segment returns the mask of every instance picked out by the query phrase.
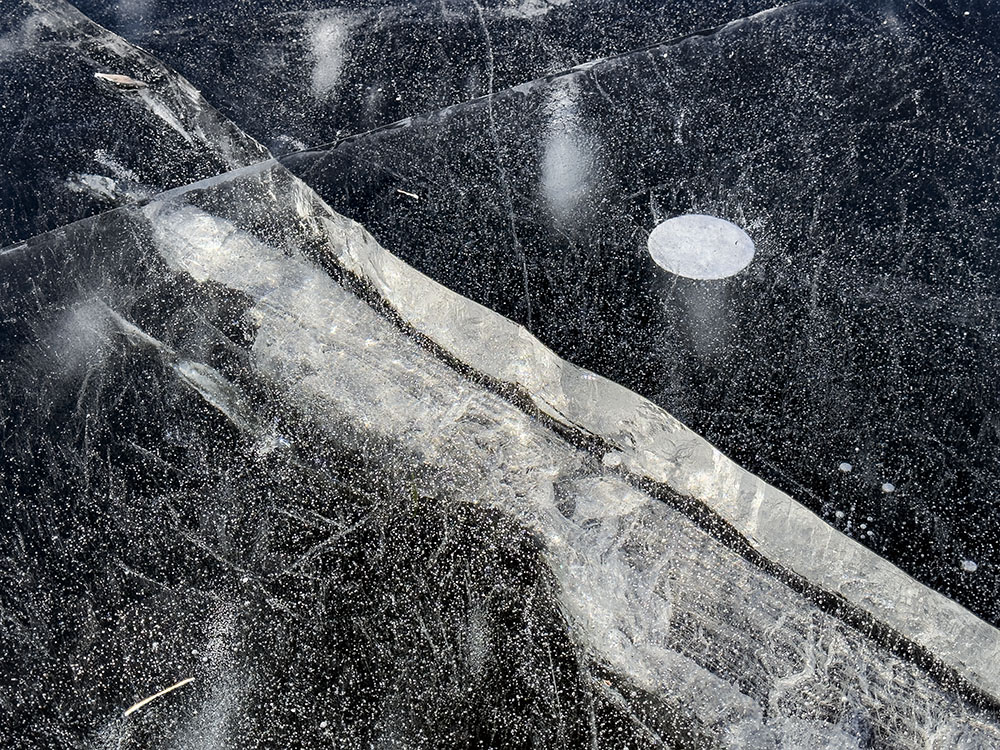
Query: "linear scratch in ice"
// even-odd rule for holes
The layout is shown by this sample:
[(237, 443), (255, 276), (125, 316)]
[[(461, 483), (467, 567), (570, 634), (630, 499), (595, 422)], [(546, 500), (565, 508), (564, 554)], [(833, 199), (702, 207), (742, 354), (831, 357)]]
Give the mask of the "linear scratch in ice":
[(512, 242), (520, 256), (522, 267), (526, 309), (526, 323), (529, 329), (532, 325), (532, 315), (526, 255), (517, 235), (513, 209), (513, 202), (509, 184), (509, 178), (502, 164), (499, 140), (496, 127), (494, 109), (494, 56), (491, 39), (485, 20), (481, 6), (477, 0), (473, 0), (473, 4), (476, 10), (483, 33), (486, 46), (487, 56), (488, 90), (486, 96), (491, 137), (497, 160), (497, 165), (501, 178), (501, 184), (507, 209)]

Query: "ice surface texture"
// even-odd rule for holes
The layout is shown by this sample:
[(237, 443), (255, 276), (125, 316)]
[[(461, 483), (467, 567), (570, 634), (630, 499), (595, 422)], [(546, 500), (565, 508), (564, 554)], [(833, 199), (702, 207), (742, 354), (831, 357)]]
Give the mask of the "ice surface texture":
[[(461, 747), (488, 733), (506, 746), (925, 747), (987, 747), (1000, 741), (997, 720), (961, 696), (991, 704), (998, 633), (918, 584), (727, 460), (648, 401), (559, 360), (519, 327), (424, 278), (380, 248), (360, 226), (333, 213), (281, 167), (266, 166), (135, 207), (122, 208), (29, 242), (2, 255), (4, 446), (4, 662), (4, 730), (19, 740), (45, 737), (53, 746), (188, 747), (217, 741), (240, 747), (392, 741), (404, 746)], [(136, 701), (189, 676), (196, 680), (125, 718), (121, 712)], [(923, 667), (912, 660), (913, 645), (928, 647)]]
[[(148, 55), (105, 30), (61, 0), (1, 0), (0, 9), (0, 129), (5, 141), (0, 157), (0, 246), (125, 203), (146, 199), (167, 188), (179, 186), (267, 158), (268, 152), (210, 107), (191, 84)], [(113, 76), (123, 76), (145, 84), (140, 87), (115, 83)]]
[[(904, 569), (994, 622), (1000, 622), (1000, 568), (985, 565), (970, 574), (960, 561), (996, 559), (1000, 525), (1000, 433), (995, 429), (1000, 395), (999, 151), (992, 123), (999, 117), (1000, 37), (993, 5), (843, 3), (835, 1), (796, 3), (731, 23), (724, 28), (512, 88), (486, 101), (469, 103), (283, 160), (337, 210), (365, 224), (382, 245), (441, 283), (525, 325), (558, 355), (644, 394), (741, 463)], [(744, 228), (756, 245), (755, 261), (737, 276), (717, 281), (688, 280), (663, 271), (648, 257), (647, 239), (660, 222), (691, 213), (717, 216)]]
[[(997, 623), (1000, 575), (996, 566), (962, 567), (962, 560), (993, 560), (1000, 531), (995, 413), (997, 386), (997, 149), (990, 125), (998, 115), (996, 88), (1000, 13), (994, 1), (866, 4), (830, 0), (782, 4), (571, 1), (566, 3), (386, 2), (293, 5), (262, 2), (221, 10), (203, 0), (151, 4), (90, 1), (81, 6), (99, 20), (162, 55), (208, 92), (213, 102), (280, 153), (455, 102), (458, 107), (339, 143), (316, 160), (298, 157), (286, 162), (340, 212), (362, 221), (384, 245), (444, 284), (524, 324), (560, 355), (643, 393), (747, 466), (923, 581)], [(741, 225), (758, 245), (758, 263), (740, 278), (708, 285), (663, 276), (644, 253), (648, 235), (658, 223), (686, 213), (708, 213)], [(676, 37), (686, 38), (513, 89), (487, 101), (462, 102), (567, 66)]]
[[(735, 463), (649, 400), (558, 357), (523, 327), (437, 283), (442, 280), (508, 312), (584, 364), (593, 333), (625, 382), (638, 388), (663, 374), (644, 360), (650, 342), (695, 371), (687, 385), (730, 382), (735, 400), (760, 405), (745, 385), (776, 359), (743, 348), (745, 374), (731, 368), (730, 343), (747, 339), (803, 350), (809, 388), (830, 375), (816, 320), (842, 334), (858, 322), (813, 282), (808, 311), (796, 306), (808, 270), (824, 269), (842, 301), (878, 280), (896, 312), (853, 340), (903, 335), (923, 313), (987, 339), (990, 304), (989, 202), (961, 192), (977, 180), (951, 159), (957, 140), (989, 170), (997, 162), (981, 126), (992, 107), (990, 17), (935, 4), (874, 11), (841, 3), (800, 3), (389, 129), (285, 160), (328, 196), (368, 218), (399, 259), (278, 164), (203, 100), (190, 83), (62, 3), (3, 4), (0, 53), (6, 99), (9, 240), (59, 227), (0, 251), (0, 740), (3, 747), (472, 747), (990, 748), (1000, 745), (1000, 632), (926, 588)], [(473, 97), (536, 64), (504, 47), (529, 27), (554, 60), (576, 57), (602, 17), (621, 21), (591, 41), (597, 57), (649, 33), (642, 20), (728, 16), (727, 4), (650, 4), (625, 13), (612, 2), (519, 2), (320, 8), (280, 16), (266, 3), (256, 15), (192, 4), (115, 3), (122, 32), (166, 39), (221, 96), (220, 106), (255, 104), (267, 142), (295, 145), (280, 126), (306, 96), (320, 103), (298, 124), (333, 126), (348, 81), (372, 100), (359, 116), (377, 119), (395, 110), (370, 92), (381, 79), (410, 82), (416, 103)], [(728, 281), (666, 283), (645, 250), (650, 229), (674, 215), (706, 212), (733, 220), (762, 242), (755, 263)], [(391, 31), (414, 20), (472, 72), (458, 87), (420, 85), (421, 64), (364, 64), (378, 45), (357, 42), (373, 7)], [(884, 502), (913, 499), (913, 477), (875, 475), (870, 453), (828, 457), (837, 479), (871, 485)], [(988, 346), (977, 343), (949, 381), (980, 386), (978, 406), (990, 414)], [(879, 188), (861, 165), (869, 126), (894, 147), (924, 137), (943, 152), (883, 149)], [(951, 528), (940, 548), (916, 545), (917, 552), (961, 552), (951, 566), (981, 583), (989, 548), (954, 550)], [(246, 86), (228, 91), (203, 42), (230, 48)], [(947, 208), (906, 187), (930, 154)], [(829, 437), (783, 400), (794, 449)], [(717, 416), (719, 393), (678, 388), (680, 406)], [(863, 510), (846, 485), (830, 491), (857, 535)], [(865, 375), (845, 384), (845, 394), (900, 394)], [(865, 62), (822, 98), (833, 60)], [(902, 119), (880, 120), (877, 91), (921, 92), (887, 106)], [(875, 274), (903, 241), (922, 278), (908, 264)], [(916, 240), (968, 240), (956, 257)], [(948, 430), (976, 421), (944, 404)], [(284, 100), (259, 82), (265, 69), (288, 91)], [(251, 42), (265, 32), (278, 40), (269, 56)], [(958, 592), (975, 606), (989, 583)], [(876, 199), (904, 196), (898, 217)], [(774, 330), (751, 323), (767, 308)], [(467, 60), (473, 30), (482, 56)], [(933, 465), (940, 453), (907, 453)], [(663, 323), (672, 310), (684, 336)], [(778, 475), (813, 465), (781, 463)], [(420, 34), (399, 45), (419, 50)]]
[(97, 21), (151, 52), (192, 80), (220, 110), (277, 153), (328, 142), (343, 134), (354, 133), (472, 99), (590, 60), (635, 49), (770, 7), (761, 0), (421, 0), (255, 0), (234, 4), (203, 0), (140, 1), (80, 0), (78, 7)]

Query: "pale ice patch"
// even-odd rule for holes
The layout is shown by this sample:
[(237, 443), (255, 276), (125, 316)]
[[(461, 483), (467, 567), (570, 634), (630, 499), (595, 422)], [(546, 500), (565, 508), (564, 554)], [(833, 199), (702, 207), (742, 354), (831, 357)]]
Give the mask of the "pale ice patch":
[(326, 97), (334, 91), (342, 73), (347, 57), (346, 51), (351, 32), (357, 21), (344, 12), (332, 11), (319, 16), (312, 16), (307, 23), (310, 51), (313, 61), (311, 84), (312, 93), (317, 98)]
[(65, 184), (70, 191), (94, 195), (108, 200), (119, 201), (141, 201), (152, 197), (153, 192), (145, 187), (133, 183), (121, 182), (107, 176), (84, 173), (78, 173), (66, 180)]
[(705, 280), (721, 279), (735, 275), (747, 267), (754, 257), (754, 243), (743, 230), (731, 222), (712, 216), (697, 214), (689, 214), (667, 220), (656, 226), (648, 238), (648, 251), (655, 262), (667, 271), (686, 278)]
[(843, 462), (839, 464), (839, 471), (846, 473), (850, 473), (853, 468), (852, 464), (847, 462)]
[(731, 341), (733, 329), (733, 321), (729, 290), (725, 285), (700, 285), (674, 290), (674, 297), (681, 306), (680, 322), (683, 326), (699, 358), (703, 361), (709, 361), (726, 349)]
[(280, 134), (274, 138), (275, 147), (282, 153), (303, 151), (309, 147), (306, 143), (287, 134)]
[(67, 178), (65, 185), (74, 192), (85, 193), (116, 201), (126, 200), (131, 201), (140, 201), (152, 197), (154, 191), (140, 183), (138, 176), (130, 169), (122, 165), (108, 152), (100, 149), (94, 152), (94, 162), (109, 171), (111, 174), (102, 174), (94, 172), (76, 173)]
[(544, 150), (541, 167), (541, 191), (549, 208), (558, 220), (565, 221), (571, 219), (582, 196), (589, 184), (589, 177), (593, 164), (593, 155), (581, 127), (576, 102), (576, 86), (571, 80), (565, 80), (555, 86), (547, 106), (549, 114), (549, 124), (545, 135)]
[(116, 14), (120, 22), (127, 25), (132, 25), (140, 23), (148, 17), (152, 17), (156, 9), (156, 4), (155, 0), (118, 0), (115, 7)]
[(177, 132), (190, 144), (194, 143), (192, 136), (174, 113), (174, 112), (147, 89), (142, 89), (137, 93), (149, 110), (171, 128)]
[(140, 180), (134, 171), (118, 162), (115, 157), (103, 149), (99, 149), (94, 152), (94, 160), (99, 164), (111, 170), (113, 176), (118, 180), (124, 180), (138, 183)]
[(107, 342), (108, 321), (107, 316), (107, 308), (97, 299), (81, 298), (70, 305), (46, 340), (46, 349), (60, 362), (62, 373), (71, 374), (85, 366), (92, 366), (104, 359)]
[(116, 199), (122, 195), (116, 181), (112, 178), (100, 175), (86, 174), (77, 174), (75, 177), (66, 181), (67, 188), (75, 192), (83, 192), (93, 194), (106, 199)]
[(890, 493), (894, 492), (896, 488), (894, 484), (887, 482), (883, 483), (881, 488), (884, 493)]
[(978, 564), (971, 560), (966, 559), (961, 562), (961, 566), (964, 571), (969, 572), (975, 572), (978, 568)]
[(7, 56), (18, 55), (36, 45), (39, 31), (47, 25), (48, 19), (43, 11), (37, 11), (26, 17), (21, 23), (20, 27), (9, 32), (0, 35), (0, 59)]
[(574, 0), (507, 0), (507, 2), (498, 9), (504, 16), (523, 18), (531, 18), (545, 15), (555, 8), (571, 4)]

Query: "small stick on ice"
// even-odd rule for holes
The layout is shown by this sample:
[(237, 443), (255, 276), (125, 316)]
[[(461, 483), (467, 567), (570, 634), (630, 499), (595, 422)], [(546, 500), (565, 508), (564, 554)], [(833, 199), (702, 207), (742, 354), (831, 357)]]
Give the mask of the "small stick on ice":
[(113, 84), (123, 88), (140, 89), (149, 87), (145, 82), (125, 75), (99, 72), (95, 72), (94, 77)]
[(419, 195), (397, 188), (397, 192), (404, 195), (411, 197), (414, 199), (419, 200)]
[(127, 709), (124, 713), (126, 717), (148, 704), (154, 700), (167, 694), (193, 681), (193, 676), (180, 681), (173, 685), (146, 698), (136, 703)]

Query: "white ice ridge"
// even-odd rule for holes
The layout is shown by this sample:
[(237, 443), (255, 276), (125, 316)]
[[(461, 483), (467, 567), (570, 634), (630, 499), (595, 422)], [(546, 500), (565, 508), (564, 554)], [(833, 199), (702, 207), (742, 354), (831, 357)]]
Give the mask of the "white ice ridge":
[[(492, 506), (517, 520), (541, 539), (575, 640), (594, 658), (634, 684), (691, 715), (721, 747), (853, 747), (852, 711), (899, 727), (896, 746), (917, 749), (934, 737), (950, 746), (1000, 746), (1000, 725), (931, 679), (923, 668), (891, 653), (864, 630), (855, 630), (717, 539), (644, 487), (664, 487), (702, 504), (727, 521), (763, 557), (916, 644), (995, 701), (1000, 692), (993, 666), (1000, 651), (999, 632), (838, 532), (786, 495), (742, 469), (650, 401), (556, 357), (523, 328), (442, 287), (382, 249), (361, 226), (332, 212), (314, 193), (277, 166), (241, 171), (228, 185), (214, 179), (204, 190), (175, 191), (143, 208), (159, 252), (175, 272), (238, 290), (252, 300), (254, 368), (296, 409), (329, 426), (329, 440), (366, 433), (398, 447), (402, 461), (419, 461), (448, 494)], [(327, 273), (338, 261), (380, 295), (410, 326), (458, 361), (499, 383), (511, 384), (563, 432), (587, 439), (588, 447), (577, 446), (530, 412), (452, 367)], [(180, 376), (217, 406), (228, 385), (183, 371)], [(830, 720), (796, 718), (814, 713), (821, 695)]]
[(1000, 632), (946, 597), (926, 587), (884, 559), (838, 531), (788, 495), (748, 472), (662, 409), (632, 391), (560, 359), (522, 327), (432, 281), (378, 245), (359, 225), (352, 231), (366, 239), (349, 241), (344, 230), (331, 223), (331, 234), (342, 239), (340, 261), (370, 282), (405, 320), (452, 355), (494, 379), (520, 387), (544, 414), (587, 435), (597, 435), (621, 456), (623, 466), (633, 474), (665, 485), (680, 494), (700, 501), (734, 527), (758, 552), (811, 584), (841, 597), (942, 660), (974, 685), (1000, 700)]

